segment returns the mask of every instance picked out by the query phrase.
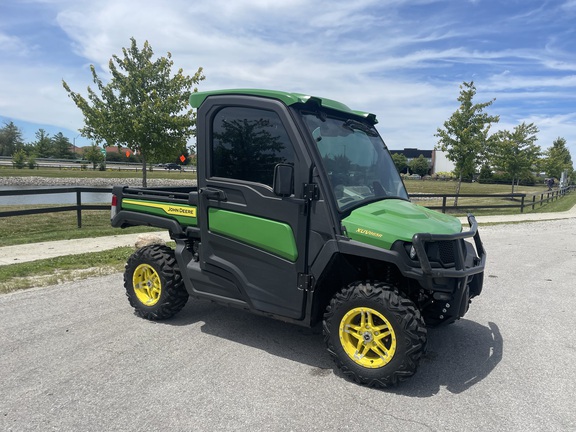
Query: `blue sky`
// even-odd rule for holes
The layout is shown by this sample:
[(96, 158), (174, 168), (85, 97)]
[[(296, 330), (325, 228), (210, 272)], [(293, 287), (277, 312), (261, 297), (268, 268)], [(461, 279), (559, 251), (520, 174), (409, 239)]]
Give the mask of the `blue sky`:
[(575, 164), (576, 160), (576, 0), (472, 0), (343, 0), (166, 0), (162, 2), (145, 0), (3, 0), (0, 4), (0, 124), (12, 121), (21, 128), (28, 143), (40, 127), (52, 134), (62, 132), (79, 146), (90, 143), (77, 135), (84, 118), (60, 85), (64, 78), (74, 91), (82, 91), (92, 84), (89, 65), (94, 63), (102, 79), (107, 77), (108, 61), (135, 37), (140, 47), (147, 39), (158, 57), (171, 52), (176, 66), (191, 75), (202, 65), (206, 76), (198, 90), (247, 87), (295, 91), (339, 100), (354, 109), (374, 112), (380, 121), (378, 128), (391, 150), (412, 147), (431, 150), (436, 143), (435, 132), (458, 107), (459, 84), (473, 80), (477, 88), (476, 103), (497, 99), (487, 112), (502, 117), (495, 129), (511, 129), (522, 122), (533, 122), (540, 129), (538, 144), (546, 150), (558, 136), (566, 139)]

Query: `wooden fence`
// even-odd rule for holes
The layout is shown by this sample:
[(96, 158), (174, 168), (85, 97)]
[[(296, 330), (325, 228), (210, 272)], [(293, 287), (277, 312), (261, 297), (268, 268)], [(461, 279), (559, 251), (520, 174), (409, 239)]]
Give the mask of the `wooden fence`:
[[(576, 189), (576, 185), (532, 195), (530, 199), (527, 194), (490, 194), (486, 195), (472, 194), (459, 194), (458, 198), (499, 198), (516, 202), (510, 204), (470, 205), (454, 206), (447, 203), (448, 198), (455, 198), (456, 194), (413, 194), (409, 197), (414, 200), (431, 199), (442, 199), (442, 206), (425, 206), (428, 208), (442, 211), (444, 214), (448, 210), (453, 211), (473, 209), (489, 209), (518, 208), (521, 214), (530, 206), (533, 211), (536, 206), (541, 206), (547, 203), (558, 199)], [(18, 190), (6, 190), (0, 191), (0, 197), (11, 196), (55, 194), (65, 194), (74, 193), (76, 197), (76, 204), (52, 207), (32, 208), (23, 210), (5, 211), (0, 211), (0, 218), (5, 217), (71, 211), (76, 211), (78, 228), (82, 228), (82, 210), (110, 210), (110, 204), (82, 204), (82, 193), (111, 193), (113, 188), (79, 187), (55, 187), (53, 188), (45, 188)]]
[(0, 218), (5, 217), (48, 213), (72, 211), (76, 211), (77, 217), (77, 224), (78, 228), (82, 228), (82, 210), (106, 210), (110, 211), (110, 204), (82, 204), (82, 193), (111, 193), (112, 188), (80, 187), (56, 187), (54, 188), (25, 189), (23, 190), (6, 190), (0, 191), (0, 197), (9, 196), (37, 195), (56, 194), (65, 194), (74, 193), (76, 198), (76, 204), (53, 207), (32, 208), (23, 210), (7, 211), (0, 211)]
[[(485, 195), (475, 194), (411, 194), (410, 199), (417, 200), (442, 199), (442, 205), (426, 205), (427, 208), (438, 210), (444, 213), (449, 210), (454, 211), (465, 209), (496, 209), (517, 208), (522, 214), (529, 206), (533, 211), (537, 205), (541, 206), (546, 203), (556, 200), (576, 189), (576, 186), (570, 186), (530, 195), (522, 193), (506, 194), (489, 194)], [(499, 199), (511, 202), (508, 204), (469, 205), (469, 204), (455, 206), (448, 203), (448, 197), (453, 199), (457, 196), (460, 198), (472, 198), (477, 199), (484, 198)]]

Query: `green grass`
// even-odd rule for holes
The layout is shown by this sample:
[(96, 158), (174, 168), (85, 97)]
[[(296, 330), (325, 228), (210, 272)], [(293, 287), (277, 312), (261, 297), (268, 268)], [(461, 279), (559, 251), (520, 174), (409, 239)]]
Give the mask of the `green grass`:
[[(20, 169), (4, 166), (0, 166), (0, 177), (29, 177), (33, 176), (53, 178), (142, 178), (142, 171), (129, 170), (131, 171), (110, 168), (106, 171), (90, 170), (82, 170), (79, 168), (65, 168), (61, 169), (55, 168), (42, 168), (33, 170), (26, 168)], [(147, 171), (147, 179), (197, 179), (196, 172), (186, 171), (171, 171), (158, 168), (153, 171)]]
[[(447, 212), (455, 216), (463, 216), (470, 212), (476, 215), (497, 215), (516, 214), (520, 213), (521, 198), (513, 199), (495, 196), (493, 197), (458, 197), (458, 208), (454, 210), (450, 209), (454, 202), (454, 198), (446, 198)], [(428, 194), (455, 194), (457, 183), (453, 181), (433, 181), (407, 180), (405, 183), (409, 194), (423, 193)], [(508, 194), (512, 192), (511, 185), (470, 183), (462, 183), (460, 194), (488, 195), (493, 194)], [(536, 186), (516, 186), (513, 193), (526, 194), (525, 204), (529, 204), (536, 195), (536, 200), (540, 200), (541, 194), (547, 192), (547, 188), (541, 184)], [(442, 198), (411, 198), (415, 203), (429, 207), (438, 207), (442, 205)], [(537, 205), (533, 211), (530, 207), (525, 207), (524, 213), (537, 212), (552, 212), (561, 211), (550, 202), (542, 205)], [(506, 206), (511, 204), (515, 207), (506, 207), (482, 209), (471, 208), (470, 206)], [(559, 200), (564, 201), (567, 197), (576, 195), (576, 191)], [(565, 211), (571, 208), (570, 204), (565, 204)], [(554, 201), (555, 206), (558, 201)]]
[[(89, 238), (122, 234), (157, 231), (157, 228), (143, 227), (133, 227), (125, 229), (113, 228), (110, 223), (110, 211), (82, 211), (82, 228), (77, 228), (76, 212), (72, 211), (34, 215), (16, 216), (0, 218), (0, 247), (21, 244), (26, 244), (59, 240), (66, 240), (82, 238)], [(39, 208), (43, 206), (11, 206), (11, 210), (18, 210), (26, 208)]]
[(40, 260), (32, 262), (0, 266), (0, 294), (27, 288), (54, 285), (66, 281), (82, 279), (122, 271), (128, 258), (135, 249), (128, 247), (121, 247), (114, 249), (100, 252), (66, 256)]
[[(452, 194), (456, 193), (457, 181), (418, 180), (406, 179), (405, 184), (407, 189), (410, 194), (421, 193), (446, 194)], [(460, 193), (463, 194), (508, 194), (512, 192), (512, 187), (508, 184), (484, 184), (475, 182), (473, 183), (462, 183)], [(545, 185), (538, 185), (536, 186), (517, 186), (513, 189), (515, 193), (525, 193), (527, 194), (538, 193), (547, 189)]]
[(561, 212), (567, 211), (573, 208), (576, 204), (576, 191), (572, 191), (572, 192), (559, 199), (552, 201), (541, 206), (536, 203), (534, 210), (528, 210), (528, 212), (535, 213)]

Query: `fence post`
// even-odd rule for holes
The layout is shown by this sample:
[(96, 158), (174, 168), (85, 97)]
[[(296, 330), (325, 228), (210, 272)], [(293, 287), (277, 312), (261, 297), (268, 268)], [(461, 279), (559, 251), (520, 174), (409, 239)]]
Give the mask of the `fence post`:
[(442, 213), (446, 213), (446, 200), (447, 198), (444, 194), (443, 198), (442, 207)]
[(532, 210), (534, 210), (535, 206), (535, 195), (533, 195), (532, 202)]
[(521, 200), (520, 210), (522, 214), (524, 211), (525, 199), (525, 195), (522, 195)]
[(81, 204), (82, 206), (81, 197), (81, 192), (80, 190), (76, 190), (76, 200), (77, 210), (76, 208), (77, 214), (77, 225), (79, 229), (82, 227), (82, 223)]

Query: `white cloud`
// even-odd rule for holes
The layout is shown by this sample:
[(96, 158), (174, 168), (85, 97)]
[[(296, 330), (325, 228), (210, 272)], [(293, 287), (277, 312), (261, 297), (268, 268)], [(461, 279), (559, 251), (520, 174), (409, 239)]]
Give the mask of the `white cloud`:
[[(0, 69), (0, 81), (11, 85), (0, 87), (0, 115), (76, 130), (82, 126), (82, 116), (60, 85), (63, 77), (76, 92), (92, 84), (88, 64), (95, 64), (101, 76), (106, 78), (109, 59), (130, 44), (130, 37), (135, 37), (140, 46), (147, 39), (158, 57), (171, 51), (176, 67), (182, 67), (190, 76), (202, 65), (207, 78), (200, 86), (200, 90), (241, 87), (259, 87), (311, 93), (342, 101), (353, 108), (376, 113), (380, 121), (379, 129), (391, 148), (413, 147), (432, 148), (436, 141), (433, 134), (458, 106), (459, 83), (472, 80), (477, 84), (479, 101), (498, 98), (490, 112), (503, 116), (502, 124), (516, 125), (519, 119), (532, 118), (541, 130), (541, 142), (556, 132), (576, 147), (572, 102), (576, 81), (574, 47), (561, 45), (572, 26), (561, 26), (554, 7), (539, 15), (527, 6), (510, 16), (499, 15), (499, 11), (480, 1), (464, 4), (459, 8), (450, 7), (449, 2), (429, 0), (415, 1), (402, 0), (382, 2), (378, 0), (347, 1), (205, 0), (172, 0), (168, 2), (116, 0), (43, 0), (43, 7), (53, 11), (53, 20), (69, 39), (69, 46), (59, 46), (59, 54), (49, 61), (46, 56), (40, 58), (17, 36), (5, 31), (0, 34), (0, 52), (11, 51)], [(559, 27), (557, 34), (549, 30), (540, 34), (535, 26), (532, 43), (515, 43), (515, 31), (524, 31), (523, 23), (537, 16), (540, 22)], [(483, 12), (493, 19), (494, 25), (474, 25), (474, 19)], [(566, 1), (562, 8), (574, 11), (576, 1)], [(437, 13), (418, 14), (419, 6), (428, 11), (437, 9)]]

